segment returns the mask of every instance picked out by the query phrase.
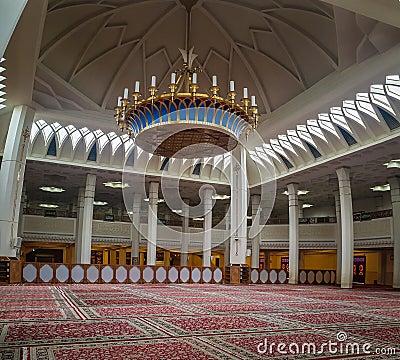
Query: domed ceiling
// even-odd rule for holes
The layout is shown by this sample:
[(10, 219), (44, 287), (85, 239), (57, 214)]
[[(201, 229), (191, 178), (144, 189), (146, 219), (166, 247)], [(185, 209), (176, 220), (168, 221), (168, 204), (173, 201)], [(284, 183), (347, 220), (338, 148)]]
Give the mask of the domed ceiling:
[(261, 113), (270, 113), (326, 76), (388, 49), (400, 40), (399, 29), (341, 9), (335, 8), (319, 0), (161, 0), (49, 0), (48, 11), (45, 22), (33, 97), (34, 101), (46, 108), (62, 110), (96, 110), (113, 109), (124, 87), (132, 88), (135, 80), (140, 80), (142, 93), (148, 88), (152, 74), (156, 76), (161, 91), (166, 91), (171, 72), (181, 66), (182, 60), (178, 48), (185, 48), (187, 33), (188, 10), (191, 9), (190, 44), (198, 55), (195, 61), (195, 66), (201, 66), (204, 70), (199, 76), (200, 86), (207, 90), (211, 84), (211, 76), (217, 74), (222, 94), (227, 93), (229, 80), (235, 80), (238, 91), (243, 87), (248, 87), (250, 92), (256, 95)]

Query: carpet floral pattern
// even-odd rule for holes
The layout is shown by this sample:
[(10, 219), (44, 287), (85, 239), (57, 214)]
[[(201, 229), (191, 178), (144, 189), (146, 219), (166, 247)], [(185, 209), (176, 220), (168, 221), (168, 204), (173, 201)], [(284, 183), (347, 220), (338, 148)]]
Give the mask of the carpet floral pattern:
[[(105, 285), (93, 284), (55, 285), (0, 286), (0, 360), (96, 360), (109, 359), (115, 360), (138, 359), (142, 360), (265, 359), (400, 359), (400, 292), (383, 289), (358, 288), (347, 290), (325, 286), (257, 285), (242, 286), (204, 284), (111, 284)], [(333, 349), (327, 346), (332, 343), (336, 344)]]

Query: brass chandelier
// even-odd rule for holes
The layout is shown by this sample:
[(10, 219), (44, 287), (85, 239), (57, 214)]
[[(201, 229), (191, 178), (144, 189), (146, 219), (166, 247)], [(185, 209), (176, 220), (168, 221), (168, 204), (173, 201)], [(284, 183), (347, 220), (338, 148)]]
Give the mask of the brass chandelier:
[(148, 89), (149, 97), (143, 96), (140, 92), (140, 81), (135, 81), (134, 90), (130, 95), (128, 87), (124, 89), (123, 96), (119, 96), (117, 105), (115, 109), (115, 120), (120, 129), (127, 132), (137, 145), (147, 152), (168, 157), (198, 157), (214, 156), (219, 153), (214, 147), (218, 147), (225, 151), (230, 151), (237, 145), (240, 135), (256, 128), (258, 124), (259, 114), (255, 96), (249, 96), (248, 89), (244, 88), (240, 103), (236, 101), (237, 94), (234, 81), (229, 82), (229, 91), (226, 97), (221, 97), (216, 75), (212, 76), (212, 84), (208, 93), (199, 91), (198, 75), (203, 69), (192, 65), (197, 55), (193, 53), (193, 47), (189, 50), (190, 26), (190, 14), (188, 10), (188, 23), (186, 50), (180, 49), (183, 59), (183, 66), (171, 73), (168, 93), (158, 94), (156, 76), (151, 76), (151, 85)]

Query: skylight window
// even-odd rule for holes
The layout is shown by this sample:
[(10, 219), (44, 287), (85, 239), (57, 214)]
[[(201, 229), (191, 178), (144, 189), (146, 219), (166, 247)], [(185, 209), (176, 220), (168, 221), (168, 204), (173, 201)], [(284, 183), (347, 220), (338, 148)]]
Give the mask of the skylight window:
[(194, 168), (193, 172), (192, 173), (193, 175), (197, 175), (200, 176), (201, 168), (201, 163), (197, 163)]
[(53, 156), (57, 156), (57, 149), (55, 136), (54, 135), (50, 143), (47, 151), (47, 155)]
[(162, 163), (160, 170), (161, 171), (168, 171), (169, 165), (169, 158), (165, 158)]
[(317, 149), (317, 148), (310, 144), (306, 142), (306, 145), (309, 149), (315, 159), (316, 159), (322, 156), (320, 152)]
[(288, 159), (280, 154), (279, 155), (280, 157), (284, 163), (288, 170), (289, 169), (290, 169), (294, 167)]
[(400, 127), (400, 124), (398, 120), (396, 119), (389, 113), (383, 109), (379, 107), (378, 106), (378, 111), (379, 111), (390, 130), (392, 130), (396, 129)]
[(96, 143), (94, 143), (91, 149), (87, 159), (89, 161), (95, 161), (93, 162), (97, 161), (97, 148)]
[(339, 130), (341, 134), (345, 140), (348, 145), (351, 146), (357, 144), (357, 142), (353, 136), (346, 130), (341, 127), (338, 127)]

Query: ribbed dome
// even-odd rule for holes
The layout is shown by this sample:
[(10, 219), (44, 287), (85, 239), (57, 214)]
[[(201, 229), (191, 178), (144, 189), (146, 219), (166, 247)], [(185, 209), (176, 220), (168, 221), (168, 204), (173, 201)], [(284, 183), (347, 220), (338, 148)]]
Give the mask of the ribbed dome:
[[(222, 94), (226, 93), (229, 79), (236, 80), (237, 90), (246, 86), (257, 98), (261, 113), (267, 113), (279, 107), (323, 78), (341, 67), (350, 65), (388, 48), (398, 41), (398, 29), (377, 22), (349, 12), (346, 17), (341, 16), (339, 24), (332, 6), (318, 0), (198, 0), (148, 0), (144, 1), (120, 0), (74, 0), (68, 1), (50, 0), (46, 17), (40, 53), (40, 61), (35, 88), (34, 100), (45, 107), (52, 108), (77, 109), (88, 106), (75, 99), (58, 85), (54, 85), (53, 73), (93, 101), (93, 109), (103, 108), (112, 109), (125, 86), (132, 87), (136, 79), (142, 83), (142, 91), (149, 86), (151, 75), (156, 75), (161, 91), (167, 90), (170, 72), (179, 67), (182, 62), (178, 48), (185, 48), (187, 13), (186, 7), (191, 7), (191, 44), (198, 55), (194, 65), (201, 66), (205, 71), (199, 75), (200, 86), (207, 90), (211, 84), (211, 75), (218, 75)], [(339, 25), (348, 29), (349, 34), (344, 48), (337, 30)], [(59, 96), (57, 105), (49, 90), (50, 86)]]

